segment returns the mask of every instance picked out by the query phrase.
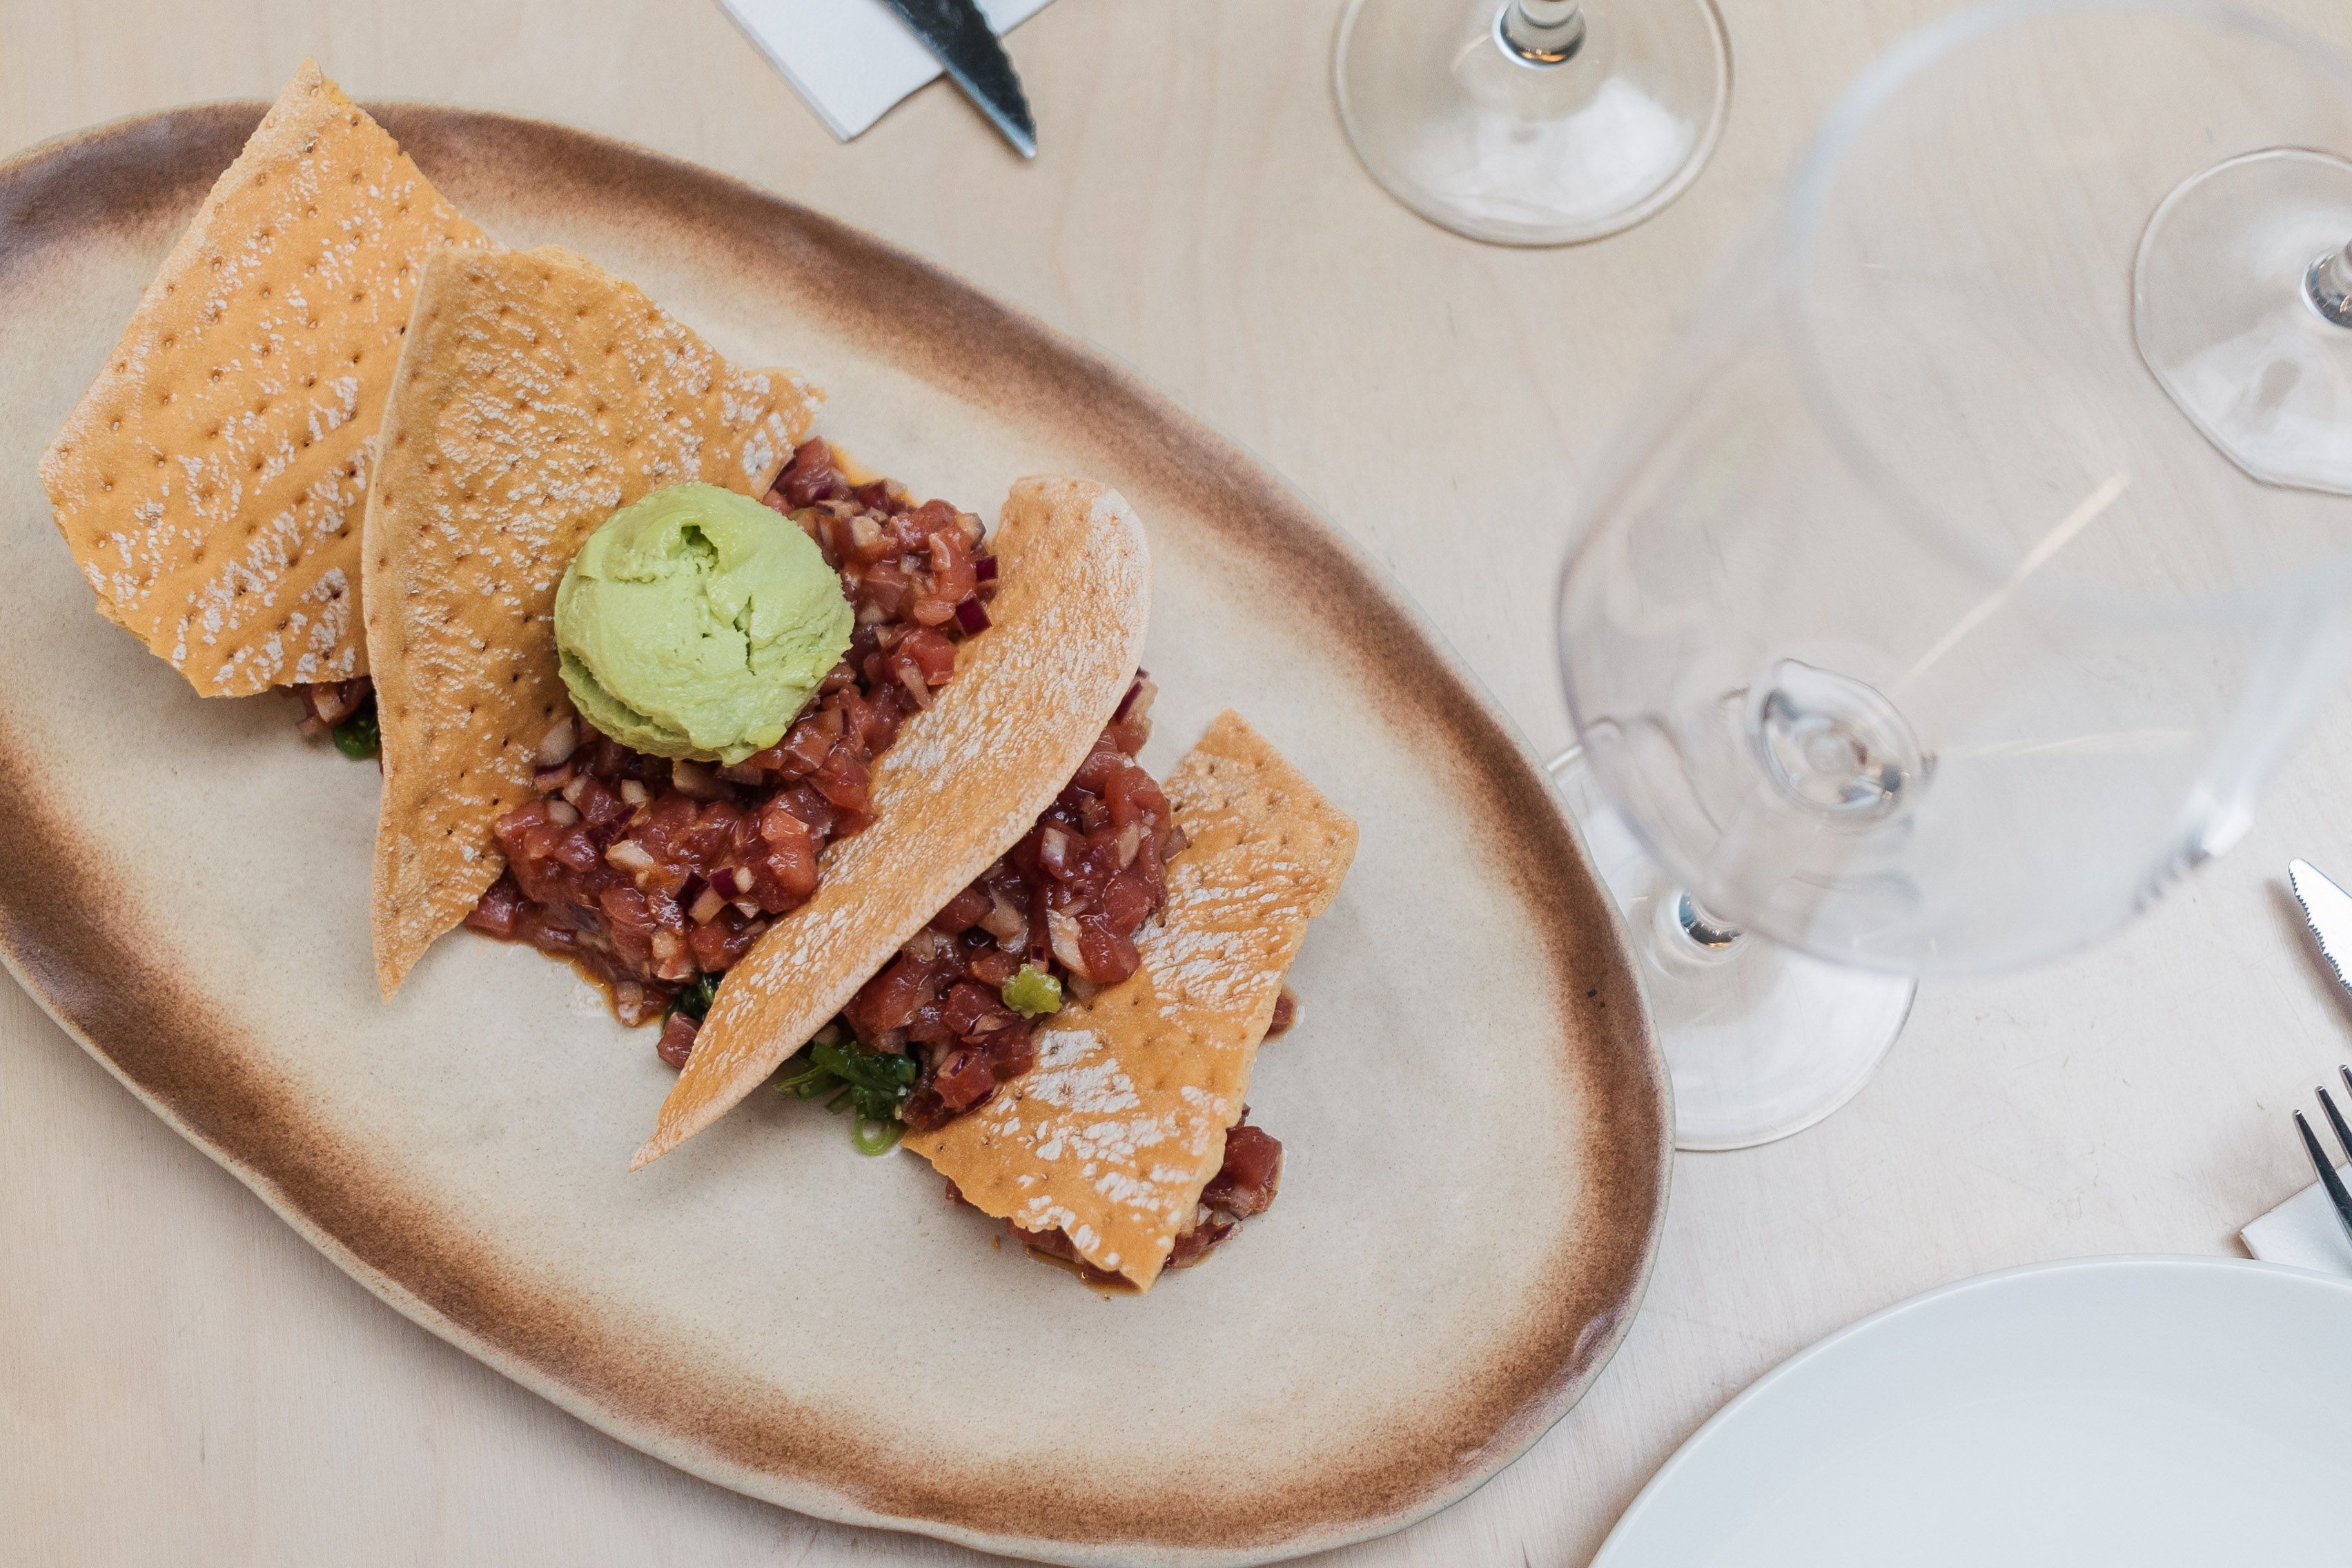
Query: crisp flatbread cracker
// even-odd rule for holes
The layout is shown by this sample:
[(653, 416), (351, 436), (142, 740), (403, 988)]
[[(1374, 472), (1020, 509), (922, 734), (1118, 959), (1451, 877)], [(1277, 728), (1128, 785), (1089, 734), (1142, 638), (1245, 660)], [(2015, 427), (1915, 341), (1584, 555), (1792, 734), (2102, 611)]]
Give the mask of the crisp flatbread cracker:
[(818, 394), (791, 372), (737, 370), (636, 289), (572, 253), (552, 247), (525, 252), (436, 251), (427, 261), (389, 399), (364, 524), (366, 626), (383, 738), (383, 785), (373, 873), (373, 935), (379, 984), (388, 997), (433, 939), (459, 922), (504, 867), (491, 830), (499, 816), (530, 799), (535, 752), (552, 725), (570, 713), (552, 633), (552, 598), (562, 574), (584, 539), (616, 510), (659, 488), (697, 479), (761, 497), (808, 428)]
[(426, 183), (395, 142), (307, 59), (174, 246), (99, 376), (44, 453), (38, 468), (59, 528), (108, 616), (135, 634), (207, 696), (247, 695), (278, 684), (346, 679), (367, 671), (360, 616), (360, 528), (370, 453), (425, 251), (437, 246), (491, 244)]
[(1149, 1289), (1223, 1162), (1227, 1131), (1241, 1119), (1253, 1061), (1307, 925), (1335, 897), (1355, 853), (1357, 828), (1235, 714), (1223, 713), (1163, 785), (1190, 846), (1169, 863), (1164, 910), (1137, 940), (1141, 967), (1126, 981), (1060, 1010), (1037, 1030), (1035, 1066), (975, 1110), (932, 1132), (909, 1132), (903, 1142), (952, 1180), (968, 1203), (1031, 1232), (1064, 1230), (1085, 1262)]
[(633, 1170), (661, 1156), (726, 1112), (839, 1011), (938, 910), (1020, 839), (1076, 773), (1130, 685), (1141, 657), (1149, 604), (1149, 557), (1140, 524), (1123, 497), (1097, 484), (1064, 478), (1026, 478), (1011, 489), (993, 543), (1003, 586), (990, 607), (992, 627), (960, 646), (955, 674), (930, 708), (912, 716), (876, 763), (871, 784), (874, 824), (825, 850), (820, 888), (811, 900), (781, 919), (723, 979), (685, 1068), (660, 1109), (656, 1130), (635, 1156)]

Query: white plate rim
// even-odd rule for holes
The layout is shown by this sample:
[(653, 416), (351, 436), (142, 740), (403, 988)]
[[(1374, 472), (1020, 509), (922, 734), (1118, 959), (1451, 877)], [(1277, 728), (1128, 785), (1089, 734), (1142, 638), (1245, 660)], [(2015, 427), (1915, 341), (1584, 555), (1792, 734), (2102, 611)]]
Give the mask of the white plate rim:
[(1905, 1319), (1939, 1310), (1955, 1299), (2010, 1288), (2019, 1281), (2074, 1274), (2149, 1272), (2271, 1276), (2296, 1287), (2312, 1286), (2339, 1296), (2352, 1309), (2352, 1281), (2294, 1267), (2217, 1255), (2134, 1253), (2095, 1256), (2028, 1264), (1965, 1278), (1884, 1307), (1811, 1343), (1757, 1379), (1686, 1437), (1625, 1509), (1592, 1559), (1589, 1568), (1639, 1568), (1629, 1545), (1654, 1510), (1673, 1505), (1682, 1473), (1747, 1417), (1754, 1406), (1776, 1396), (1783, 1384), (1803, 1376), (1814, 1363), (1841, 1353), (1842, 1347)]

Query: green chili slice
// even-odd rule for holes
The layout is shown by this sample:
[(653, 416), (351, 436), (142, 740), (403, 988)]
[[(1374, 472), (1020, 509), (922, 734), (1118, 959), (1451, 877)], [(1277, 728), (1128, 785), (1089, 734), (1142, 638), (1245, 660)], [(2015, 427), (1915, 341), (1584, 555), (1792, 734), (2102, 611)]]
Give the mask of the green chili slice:
[(1056, 1012), (1064, 1003), (1060, 982), (1045, 969), (1034, 963), (1024, 964), (1001, 988), (1002, 997), (1006, 1006), (1025, 1017), (1034, 1018)]
[(882, 1154), (897, 1145), (903, 1132), (903, 1124), (894, 1118), (886, 1120), (870, 1118), (861, 1113), (852, 1124), (852, 1142), (860, 1152), (870, 1156)]
[(373, 699), (331, 730), (333, 743), (342, 754), (354, 760), (365, 760), (378, 756), (382, 746), (380, 725)]

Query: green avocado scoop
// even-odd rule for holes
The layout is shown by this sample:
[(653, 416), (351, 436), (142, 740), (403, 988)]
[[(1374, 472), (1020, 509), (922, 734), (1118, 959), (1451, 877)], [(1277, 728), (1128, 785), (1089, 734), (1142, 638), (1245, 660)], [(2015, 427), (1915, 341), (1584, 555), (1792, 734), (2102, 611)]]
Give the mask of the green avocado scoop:
[(556, 594), (554, 622), (562, 678), (581, 715), (596, 729), (635, 750), (670, 757), (736, 763), (776, 742), (848, 647), (854, 623), (852, 608), (817, 546), (797, 524), (757, 501), (709, 483), (689, 483), (658, 490), (617, 511), (591, 535), (568, 567)]

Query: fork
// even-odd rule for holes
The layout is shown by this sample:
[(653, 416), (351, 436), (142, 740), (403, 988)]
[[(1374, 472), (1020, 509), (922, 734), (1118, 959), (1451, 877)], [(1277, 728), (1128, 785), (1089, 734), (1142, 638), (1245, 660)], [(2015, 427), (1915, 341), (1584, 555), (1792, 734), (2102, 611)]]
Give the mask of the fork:
[[(2347, 1234), (2347, 1240), (2352, 1240), (2352, 1192), (2347, 1190), (2302, 1110), (2294, 1111), (2294, 1119), (2310, 1159)], [(2352, 1131), (2324, 1085), (2316, 1089), (2317, 1099), (2340, 1146), (2344, 1148), (2347, 1159), (2352, 1159)], [(2352, 1094), (2352, 1067), (2338, 1068), (2348, 1094)]]

